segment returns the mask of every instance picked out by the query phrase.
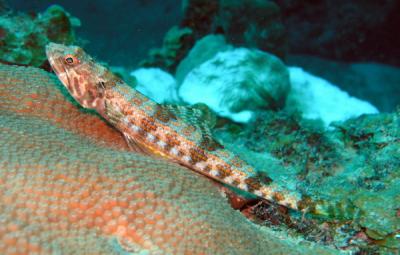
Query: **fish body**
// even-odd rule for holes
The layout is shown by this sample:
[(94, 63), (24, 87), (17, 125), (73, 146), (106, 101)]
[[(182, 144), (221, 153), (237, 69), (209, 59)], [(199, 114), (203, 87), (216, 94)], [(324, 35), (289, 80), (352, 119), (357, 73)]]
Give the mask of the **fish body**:
[(260, 178), (252, 167), (218, 142), (212, 138), (210, 128), (196, 116), (201, 115), (199, 111), (181, 106), (167, 106), (158, 104), (145, 96), (124, 82), (104, 67), (95, 61), (79, 47), (51, 43), (46, 48), (48, 59), (55, 73), (74, 98), (85, 108), (95, 109), (102, 117), (110, 123), (124, 135), (129, 145), (135, 150), (151, 155), (156, 155), (178, 163), (220, 182), (254, 194), (258, 196), (296, 210), (304, 209), (310, 205), (309, 201), (305, 202), (299, 193), (281, 188), (269, 178)]

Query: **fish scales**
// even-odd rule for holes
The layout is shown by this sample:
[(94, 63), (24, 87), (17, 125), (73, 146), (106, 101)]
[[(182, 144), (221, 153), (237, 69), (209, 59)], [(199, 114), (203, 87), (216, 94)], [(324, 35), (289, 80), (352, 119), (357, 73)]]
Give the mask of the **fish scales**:
[(298, 192), (284, 189), (272, 182), (263, 182), (257, 175), (251, 166), (230, 151), (224, 148), (207, 133), (207, 129), (204, 125), (199, 128), (177, 115), (165, 106), (156, 103), (122, 81), (105, 68), (96, 62), (79, 47), (52, 43), (47, 46), (46, 51), (51, 66), (64, 85), (75, 99), (85, 108), (95, 109), (100, 114), (124, 135), (132, 148), (150, 154), (161, 156), (176, 162), (218, 181), (235, 187), (266, 199), (297, 210), (315, 206), (313, 202), (308, 199), (303, 201), (301, 196)]

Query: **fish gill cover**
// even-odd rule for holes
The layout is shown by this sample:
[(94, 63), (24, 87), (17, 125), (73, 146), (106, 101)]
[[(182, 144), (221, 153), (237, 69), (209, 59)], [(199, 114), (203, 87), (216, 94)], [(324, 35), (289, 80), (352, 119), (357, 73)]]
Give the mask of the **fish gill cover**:
[[(0, 254), (46, 253), (77, 254), (305, 254), (373, 253), (398, 254), (400, 249), (400, 100), (399, 41), (397, 35), (400, 5), (397, 0), (363, 1), (212, 0), (86, 1), (13, 1), (0, 1), (0, 219)], [(276, 185), (301, 194), (303, 203), (295, 210), (277, 204), (284, 199), (277, 193), (267, 201), (234, 188), (244, 185), (226, 182), (224, 186), (177, 164), (174, 160), (165, 160), (144, 149), (140, 154), (131, 139), (125, 141), (114, 122), (80, 106), (53, 74), (44, 49), (50, 42), (81, 47), (93, 57), (94, 62), (113, 72), (127, 84), (127, 92), (135, 89), (168, 109), (192, 109), (172, 112), (180, 119), (190, 118), (195, 127), (211, 129), (212, 134), (199, 132), (209, 142), (211, 138), (254, 167), (257, 180), (267, 185)], [(323, 216), (318, 215), (317, 205), (323, 205)], [(190, 137), (192, 128), (181, 133)]]

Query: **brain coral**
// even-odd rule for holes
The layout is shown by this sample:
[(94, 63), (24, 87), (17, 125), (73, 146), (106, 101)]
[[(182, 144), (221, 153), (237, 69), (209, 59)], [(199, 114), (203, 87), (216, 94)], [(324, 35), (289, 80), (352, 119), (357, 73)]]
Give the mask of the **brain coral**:
[(310, 251), (310, 247), (281, 240), (270, 232), (254, 225), (240, 214), (232, 209), (209, 180), (174, 164), (138, 155), (127, 151), (123, 140), (117, 132), (103, 122), (98, 116), (79, 108), (72, 103), (55, 77), (39, 69), (0, 65), (0, 254), (23, 254), (36, 252), (42, 254), (126, 254), (130, 252), (134, 254), (266, 254), (292, 254)]

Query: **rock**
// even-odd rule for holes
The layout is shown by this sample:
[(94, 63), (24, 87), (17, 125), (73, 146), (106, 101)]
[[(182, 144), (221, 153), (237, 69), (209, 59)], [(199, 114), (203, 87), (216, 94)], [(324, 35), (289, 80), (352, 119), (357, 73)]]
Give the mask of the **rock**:
[(141, 68), (130, 72), (131, 76), (135, 77), (137, 81), (135, 89), (147, 96), (158, 103), (174, 103), (178, 102), (177, 89), (176, 82), (173, 76), (170, 74), (157, 68)]
[(398, 14), (400, 11), (400, 2), (396, 0), (368, 1), (354, 1), (340, 0), (336, 1), (324, 0), (294, 1), (296, 0), (276, 0), (275, 2), (280, 6), (288, 33), (289, 48), (291, 53), (314, 55), (325, 58), (346, 61), (375, 61), (389, 64), (400, 65), (400, 53), (398, 45), (400, 45), (400, 38), (398, 35), (398, 24), (400, 24), (400, 18)]
[(335, 121), (343, 121), (357, 117), (363, 114), (375, 114), (379, 112), (374, 106), (367, 102), (350, 96), (345, 92), (341, 90), (336, 86), (321, 78), (312, 75), (304, 71), (300, 68), (294, 67), (289, 68), (291, 89), (286, 102), (286, 110), (294, 112), (296, 111), (300, 112), (303, 117), (309, 119), (317, 119), (322, 121), (326, 127)]
[(270, 54), (256, 50), (251, 50), (244, 48), (238, 48), (230, 51), (220, 52), (211, 59), (205, 62), (193, 70), (187, 75), (179, 89), (178, 93), (182, 100), (190, 104), (203, 103), (207, 104), (214, 112), (221, 116), (226, 117), (238, 122), (248, 122), (252, 117), (255, 111), (263, 109), (276, 109), (282, 106), (290, 87), (288, 73), (282, 62), (276, 57)]
[(341, 89), (346, 91), (351, 95), (370, 102), (381, 111), (388, 112), (395, 110), (396, 106), (400, 104), (400, 79), (400, 70), (398, 67), (381, 64), (374, 62), (359, 62), (349, 63), (341, 62), (304, 55), (295, 55), (288, 58), (288, 65), (299, 66), (308, 72), (323, 78), (334, 84), (338, 85)]
[(279, 7), (271, 1), (265, 0), (248, 1), (234, 0), (209, 1), (203, 0), (188, 0), (183, 2), (183, 8), (184, 12), (181, 26), (191, 28), (197, 40), (208, 34), (218, 33), (224, 35), (227, 41), (235, 46), (239, 46), (252, 48), (252, 47), (269, 52), (281, 58), (285, 57), (287, 46), (285, 29), (281, 21), (280, 12)]
[(186, 76), (190, 71), (204, 62), (212, 58), (219, 52), (230, 50), (234, 49), (231, 45), (227, 44), (224, 36), (220, 35), (208, 35), (197, 41), (194, 46), (186, 56), (179, 64), (176, 70), (175, 76), (178, 84), (181, 84)]
[(73, 43), (75, 39), (74, 28), (80, 25), (79, 20), (73, 17), (61, 7), (57, 5), (52, 5), (43, 13), (39, 14), (35, 17), (25, 14), (20, 13), (16, 14), (11, 13), (0, 16), (0, 60), (4, 62), (26, 65), (30, 65), (39, 67), (44, 65), (46, 61), (46, 57), (44, 49), (46, 44), (51, 41), (54, 42), (69, 44)]

